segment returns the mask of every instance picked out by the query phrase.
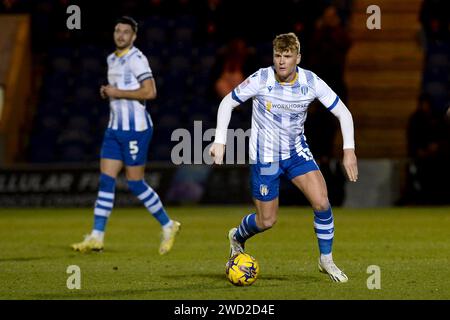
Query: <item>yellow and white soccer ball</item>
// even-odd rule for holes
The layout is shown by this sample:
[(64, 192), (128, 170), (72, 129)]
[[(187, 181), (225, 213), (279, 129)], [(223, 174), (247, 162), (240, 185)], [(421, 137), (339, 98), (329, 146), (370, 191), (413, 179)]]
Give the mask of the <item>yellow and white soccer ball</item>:
[(249, 286), (255, 282), (259, 274), (260, 269), (258, 263), (255, 258), (248, 254), (244, 253), (241, 253), (232, 257), (231, 257), (226, 266), (226, 274), (228, 279), (233, 285), (240, 286)]

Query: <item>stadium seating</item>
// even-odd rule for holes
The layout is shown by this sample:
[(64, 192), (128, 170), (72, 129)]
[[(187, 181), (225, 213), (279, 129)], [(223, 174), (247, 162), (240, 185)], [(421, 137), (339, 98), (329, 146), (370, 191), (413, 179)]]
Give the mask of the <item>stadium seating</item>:
[(425, 62), (422, 83), (422, 90), (430, 95), (433, 105), (437, 112), (441, 113), (445, 112), (450, 104), (450, 63), (449, 59), (450, 55), (450, 44), (443, 42), (427, 42)]
[[(366, 8), (373, 3), (365, 0), (356, 2), (354, 8), (350, 26), (353, 39), (353, 44), (348, 55), (346, 69), (346, 80), (349, 91), (348, 103), (356, 124), (355, 132), (359, 157), (370, 158), (382, 158), (389, 157), (400, 158), (406, 156), (406, 128), (409, 115), (415, 110), (420, 92), (423, 58), (422, 49), (416, 41), (421, 27), (418, 18), (421, 0), (392, 2), (388, 0), (384, 0), (377, 3), (382, 9), (381, 30), (369, 30), (366, 26), (367, 15)], [(336, 143), (336, 150), (340, 144)]]

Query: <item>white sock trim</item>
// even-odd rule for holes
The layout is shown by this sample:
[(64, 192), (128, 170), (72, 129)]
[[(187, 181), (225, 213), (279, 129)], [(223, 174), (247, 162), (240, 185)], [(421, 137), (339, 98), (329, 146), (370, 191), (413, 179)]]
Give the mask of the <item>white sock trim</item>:
[(172, 227), (173, 223), (173, 220), (169, 220), (169, 222), (168, 222), (164, 225), (161, 227), (164, 229)]
[(96, 229), (92, 230), (91, 235), (92, 236), (98, 239), (99, 240), (103, 241), (104, 237), (104, 231), (94, 230)]
[(323, 262), (323, 260), (331, 260), (331, 261), (333, 260), (332, 255), (332, 253), (328, 253), (330, 254), (322, 254), (321, 253), (320, 258)]

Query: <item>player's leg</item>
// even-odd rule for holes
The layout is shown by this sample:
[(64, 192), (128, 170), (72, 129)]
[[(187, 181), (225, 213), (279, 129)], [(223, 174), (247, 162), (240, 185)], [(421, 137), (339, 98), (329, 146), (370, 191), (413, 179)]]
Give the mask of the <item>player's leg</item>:
[(129, 190), (142, 202), (147, 209), (160, 224), (163, 228), (171, 226), (173, 222), (170, 219), (162, 204), (162, 203), (157, 193), (145, 182), (144, 178), (145, 166), (127, 166), (125, 170), (128, 183)]
[(333, 217), (330, 204), (329, 204), (326, 185), (322, 175), (318, 169), (296, 177), (291, 180), (303, 193), (311, 204), (315, 215), (314, 224), (315, 229), (318, 240), (319, 248), (321, 254), (330, 254), (332, 250), (334, 226), (333, 221)]
[(332, 249), (334, 234), (334, 222), (332, 210), (328, 198), (326, 183), (320, 171), (318, 170), (314, 170), (290, 179), (304, 194), (310, 203), (314, 211), (314, 227), (318, 241), (320, 254), (319, 263), (319, 270), (322, 272), (328, 273), (332, 280), (338, 282), (346, 282), (348, 279), (346, 275), (334, 264), (332, 256)]
[(115, 193), (115, 184), (116, 178), (123, 166), (119, 143), (115, 134), (111, 129), (106, 129), (101, 151), (100, 167), (99, 188), (97, 199), (95, 203), (94, 216), (94, 223), (92, 232), (85, 237), (84, 241), (71, 245), (74, 250), (83, 252), (93, 250), (98, 251), (103, 249), (104, 235), (106, 224), (113, 208)]
[(147, 152), (148, 146), (151, 136), (151, 129), (143, 132), (135, 133), (127, 142), (124, 154), (126, 177), (128, 182), (128, 186), (130, 190), (144, 205), (147, 209), (160, 224), (162, 228), (162, 233), (161, 242), (159, 250), (159, 254), (164, 254), (170, 251), (173, 245), (176, 235), (180, 229), (180, 222), (171, 220), (163, 206), (159, 196), (144, 180), (145, 172), (145, 165), (147, 158)]
[(229, 231), (230, 251), (230, 257), (236, 254), (244, 251), (246, 241), (250, 238), (257, 234), (265, 231), (271, 228), (276, 223), (278, 208), (278, 196), (277, 198), (269, 201), (262, 201), (254, 198), (254, 202), (256, 207), (256, 213), (251, 213), (243, 217), (238, 227), (233, 228)]
[(96, 202), (95, 201), (94, 218), (94, 226), (91, 234), (99, 238), (103, 241), (104, 234), (107, 222), (114, 205), (116, 178), (123, 167), (123, 163), (121, 160), (102, 158), (100, 161), (100, 170), (101, 172), (99, 180), (99, 190)]
[(251, 174), (251, 184), (253, 197), (256, 208), (256, 213), (251, 213), (245, 216), (238, 227), (232, 228), (229, 232), (228, 236), (230, 244), (230, 257), (240, 252), (244, 251), (246, 241), (254, 235), (265, 231), (269, 229), (275, 224), (278, 211), (278, 207), (279, 177), (281, 173), (278, 163), (266, 164), (257, 163), (250, 166)]

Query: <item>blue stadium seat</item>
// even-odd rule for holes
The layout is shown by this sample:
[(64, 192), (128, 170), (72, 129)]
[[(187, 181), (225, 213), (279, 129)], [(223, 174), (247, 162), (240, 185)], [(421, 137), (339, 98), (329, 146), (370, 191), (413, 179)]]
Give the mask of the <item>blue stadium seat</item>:
[(197, 25), (197, 20), (194, 16), (187, 14), (183, 14), (178, 16), (174, 20), (174, 26), (177, 27), (182, 27), (186, 28), (195, 29)]
[(34, 132), (30, 140), (30, 149), (29, 147), (30, 160), (33, 162), (42, 163), (51, 162), (56, 160), (56, 148), (55, 133), (52, 131), (47, 131), (43, 130), (40, 132)]
[(174, 74), (179, 72), (188, 73), (190, 68), (190, 59), (183, 55), (173, 55), (169, 62), (169, 73), (170, 73)]
[(163, 70), (164, 70), (164, 66), (161, 60), (162, 60), (159, 56), (153, 55), (149, 54), (151, 55), (147, 55), (148, 61), (149, 59), (149, 64), (151, 68), (153, 73), (155, 76), (158, 75), (162, 74)]
[(71, 144), (69, 143), (65, 145), (60, 149), (59, 160), (63, 162), (81, 162), (86, 160), (86, 147), (82, 145), (78, 144)]
[(153, 15), (143, 21), (141, 25), (142, 25), (142, 29), (155, 28), (160, 28), (166, 30), (169, 26), (169, 22), (168, 20), (164, 18), (159, 16)]
[(82, 59), (80, 63), (80, 71), (83, 72), (92, 74), (95, 74), (96, 76), (103, 75), (107, 69), (107, 63), (98, 58), (94, 57), (87, 57), (83, 59)]
[(72, 70), (72, 61), (70, 58), (66, 57), (55, 57), (54, 59), (53, 57), (51, 64), (53, 69), (61, 73), (70, 73)]
[(41, 131), (42, 132), (47, 132), (52, 135), (56, 135), (58, 133), (63, 129), (65, 122), (65, 118), (52, 114), (44, 114), (40, 115), (36, 115), (35, 121), (37, 124), (37, 129)]
[(165, 29), (160, 27), (153, 26), (148, 28), (144, 31), (145, 33), (144, 37), (146, 41), (156, 45), (162, 45), (166, 39), (167, 35)]
[(190, 44), (192, 45), (193, 37), (193, 29), (186, 27), (179, 27), (174, 30), (173, 37), (174, 41), (179, 42)]
[(433, 53), (428, 55), (427, 60), (427, 65), (430, 66), (441, 68), (449, 68), (450, 64), (449, 59), (449, 53), (447, 52), (440, 52), (436, 53)]
[(448, 70), (445, 68), (429, 65), (425, 68), (425, 70), (423, 74), (423, 81), (424, 83), (437, 82), (441, 82), (446, 83), (448, 79)]
[(107, 52), (104, 47), (102, 48), (96, 45), (83, 45), (85, 46), (80, 46), (77, 53), (80, 60), (86, 59), (87, 58), (91, 58), (103, 60), (106, 64), (106, 56), (111, 52)]
[(172, 149), (171, 146), (164, 144), (159, 144), (157, 145), (152, 147), (151, 146), (149, 150), (148, 159), (151, 161), (170, 161), (171, 157), (171, 153)]

